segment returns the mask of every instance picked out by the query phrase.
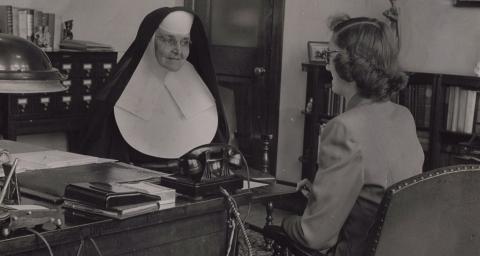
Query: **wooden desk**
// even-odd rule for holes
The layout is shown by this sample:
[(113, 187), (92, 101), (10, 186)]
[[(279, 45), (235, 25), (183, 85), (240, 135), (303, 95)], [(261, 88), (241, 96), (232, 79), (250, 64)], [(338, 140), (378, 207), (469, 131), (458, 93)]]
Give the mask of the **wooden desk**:
[[(206, 198), (200, 201), (192, 201), (178, 196), (176, 203), (156, 212), (119, 221), (92, 215), (83, 215), (62, 209), (64, 226), (58, 230), (41, 232), (52, 248), (54, 255), (76, 255), (83, 239), (84, 244), (81, 255), (97, 255), (90, 238), (95, 241), (103, 255), (209, 255), (225, 255), (227, 239), (227, 216), (224, 199), (220, 197)], [(35, 235), (22, 231), (0, 240), (0, 255), (49, 255), (46, 247)], [(6, 148), (13, 152), (25, 152), (42, 150), (42, 148), (36, 147), (29, 148), (27, 144), (0, 140), (0, 147)], [(240, 191), (234, 197), (239, 205), (244, 205), (252, 199), (252, 193), (245, 191)], [(254, 200), (268, 200), (269, 188), (263, 188), (254, 189)], [(62, 208), (44, 202), (36, 201), (36, 203), (51, 207)], [(272, 192), (271, 196), (279, 195)]]
[[(61, 229), (43, 232), (42, 233), (52, 248), (54, 255), (76, 255), (82, 239), (85, 243), (82, 255), (96, 255), (93, 245), (89, 239), (93, 239), (98, 246), (103, 255), (224, 255), (226, 250), (226, 230), (227, 232), (224, 198), (215, 198), (207, 199), (197, 202), (192, 202), (179, 198), (177, 202), (169, 208), (160, 211), (131, 218), (120, 221), (98, 217), (94, 218), (69, 211), (63, 211), (65, 224)], [(34, 234), (24, 233), (19, 235), (15, 235), (0, 240), (0, 255), (49, 255), (43, 243)], [(239, 205), (247, 203), (250, 197), (248, 193), (244, 193), (234, 196)]]

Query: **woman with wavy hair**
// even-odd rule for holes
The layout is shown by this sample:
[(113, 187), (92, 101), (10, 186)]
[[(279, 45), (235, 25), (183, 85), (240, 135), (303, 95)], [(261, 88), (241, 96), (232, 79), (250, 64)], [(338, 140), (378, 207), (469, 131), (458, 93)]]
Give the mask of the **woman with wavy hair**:
[(423, 165), (424, 155), (416, 134), (415, 122), (410, 111), (406, 108), (390, 101), (391, 96), (406, 86), (407, 76), (399, 70), (397, 62), (398, 52), (393, 35), (385, 23), (375, 19), (363, 17), (351, 18), (345, 15), (339, 15), (330, 19), (329, 26), (333, 32), (327, 52), (328, 62), (326, 67), (332, 74), (332, 92), (345, 97), (347, 103), (346, 111), (329, 121), (321, 133), (319, 153), (319, 166), (314, 181), (302, 180), (297, 186), (308, 198), (307, 206), (302, 216), (290, 216), (283, 220), (282, 227), (290, 237), (307, 247), (320, 250), (330, 255), (340, 256), (351, 255), (363, 255), (366, 247), (367, 234), (372, 226), (381, 200), (387, 187), (399, 181), (420, 173)]

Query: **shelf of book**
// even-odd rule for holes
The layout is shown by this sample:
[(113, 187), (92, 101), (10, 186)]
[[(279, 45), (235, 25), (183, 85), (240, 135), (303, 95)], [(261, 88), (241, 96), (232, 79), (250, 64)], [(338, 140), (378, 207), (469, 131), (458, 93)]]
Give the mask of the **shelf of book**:
[(61, 36), (56, 33), (55, 27), (60, 24), (55, 24), (55, 13), (41, 11), (36, 9), (19, 7), (11, 5), (0, 5), (0, 33), (5, 33), (21, 37), (34, 43), (44, 50), (53, 50), (55, 39)]
[[(409, 80), (407, 87), (391, 100), (408, 108), (414, 117), (417, 128), (417, 134), (425, 154), (424, 171), (448, 165), (475, 162), (480, 156), (475, 150), (480, 147), (480, 141), (475, 134), (480, 134), (480, 92), (480, 77), (476, 77), (445, 74), (417, 72), (408, 72)], [(316, 166), (319, 136), (323, 125), (337, 115), (344, 111), (344, 102), (332, 95), (331, 88), (331, 76), (324, 65), (319, 64), (303, 63), (301, 69), (307, 73), (307, 82), (306, 101), (304, 113), (305, 117), (303, 155), (298, 158), (302, 161), (302, 177), (312, 177), (316, 170)], [(465, 151), (451, 150), (465, 147), (466, 144), (470, 150)]]
[(472, 149), (478, 146), (479, 142), (475, 134), (479, 132), (478, 115), (480, 114), (479, 107), (478, 90), (480, 90), (480, 78), (474, 77), (445, 74), (432, 74), (436, 79), (436, 97), (435, 110), (432, 114), (436, 124), (432, 132), (433, 159), (436, 161), (434, 167), (439, 167), (447, 165), (475, 163), (472, 161), (471, 152), (463, 150), (457, 150), (466, 146)]
[[(420, 72), (408, 72), (409, 80), (406, 88), (391, 100), (408, 108), (414, 117), (417, 128), (417, 134), (425, 154), (424, 171), (450, 164), (457, 163), (461, 160), (457, 155), (445, 156), (449, 152), (441, 151), (445, 145), (461, 145), (470, 139), (473, 133), (480, 131), (480, 119), (476, 115), (480, 115), (477, 90), (480, 90), (480, 78)], [(323, 125), (330, 120), (345, 110), (345, 104), (331, 93), (331, 75), (322, 64), (303, 63), (301, 69), (307, 73), (307, 89), (305, 111), (305, 117), (304, 148), (303, 155), (299, 158), (302, 162), (302, 177), (311, 177), (315, 171), (317, 158), (318, 140)], [(456, 130), (454, 131), (448, 130), (447, 119), (453, 120), (453, 117), (447, 116), (449, 104), (448, 97), (450, 97), (449, 88), (454, 88), (454, 86), (466, 91), (473, 91), (465, 93), (475, 94), (475, 100), (465, 101), (462, 113), (458, 110), (455, 116), (457, 123), (465, 124), (467, 119), (471, 129)], [(471, 117), (466, 117), (468, 112)], [(470, 104), (476, 107), (466, 106)], [(456, 112), (450, 110), (451, 114)], [(465, 116), (460, 118), (461, 114)]]

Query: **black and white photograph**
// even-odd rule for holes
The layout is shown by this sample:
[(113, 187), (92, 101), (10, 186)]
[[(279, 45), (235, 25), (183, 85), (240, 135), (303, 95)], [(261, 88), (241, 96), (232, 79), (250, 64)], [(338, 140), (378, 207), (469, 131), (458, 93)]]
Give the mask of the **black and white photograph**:
[(464, 7), (480, 7), (480, 0), (454, 0), (454, 2), (455, 6)]
[(328, 42), (322, 42), (310, 41), (307, 43), (308, 51), (309, 62), (316, 63), (325, 63), (327, 62), (327, 58)]
[(480, 247), (480, 0), (62, 0), (0, 0), (0, 256), (368, 256), (478, 256)]

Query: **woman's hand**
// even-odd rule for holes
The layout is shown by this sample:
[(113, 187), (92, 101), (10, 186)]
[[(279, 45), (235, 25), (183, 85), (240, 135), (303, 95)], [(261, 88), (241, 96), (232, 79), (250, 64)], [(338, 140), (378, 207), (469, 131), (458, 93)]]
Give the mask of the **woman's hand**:
[(303, 179), (297, 183), (296, 190), (301, 192), (305, 197), (309, 197), (310, 192), (311, 194), (312, 183), (307, 179)]

